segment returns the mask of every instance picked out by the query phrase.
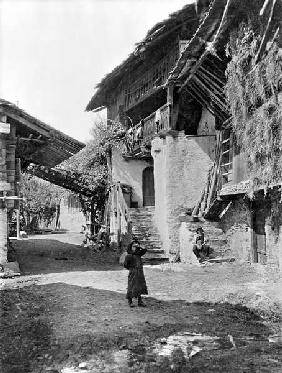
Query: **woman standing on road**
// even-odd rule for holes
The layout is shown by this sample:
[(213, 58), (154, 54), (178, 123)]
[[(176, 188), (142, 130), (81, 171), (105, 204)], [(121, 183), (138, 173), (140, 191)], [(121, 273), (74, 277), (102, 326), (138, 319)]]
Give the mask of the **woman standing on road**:
[(143, 270), (143, 265), (141, 257), (146, 253), (147, 249), (142, 249), (137, 241), (133, 241), (129, 246), (127, 252), (124, 263), (124, 267), (129, 270), (128, 281), (127, 295), (128, 303), (130, 307), (134, 307), (132, 300), (134, 298), (138, 298), (138, 307), (146, 307), (142, 300), (141, 295), (148, 294), (146, 282)]

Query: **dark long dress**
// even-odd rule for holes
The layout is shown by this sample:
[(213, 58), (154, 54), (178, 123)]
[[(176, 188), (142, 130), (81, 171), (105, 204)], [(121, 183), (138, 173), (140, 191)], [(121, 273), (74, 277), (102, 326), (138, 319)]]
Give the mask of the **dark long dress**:
[(129, 270), (128, 279), (128, 285), (126, 298), (129, 299), (136, 298), (144, 294), (148, 294), (146, 282), (143, 270), (143, 265), (141, 257), (146, 253), (147, 249), (140, 249), (133, 253), (126, 255), (124, 263), (124, 267)]

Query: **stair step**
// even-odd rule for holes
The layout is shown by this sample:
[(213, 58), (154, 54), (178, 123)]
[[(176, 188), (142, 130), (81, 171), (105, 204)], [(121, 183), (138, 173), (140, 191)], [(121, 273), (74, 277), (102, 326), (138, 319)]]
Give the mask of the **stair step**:
[(227, 240), (225, 239), (212, 238), (208, 238), (208, 244), (213, 245), (218, 245), (222, 246), (227, 244)]
[(145, 263), (152, 264), (157, 264), (168, 261), (163, 249), (159, 234), (157, 230), (154, 226), (153, 220), (154, 216), (154, 207), (145, 207), (141, 208), (130, 208), (130, 219), (132, 223), (132, 233), (134, 237), (140, 241), (140, 244), (148, 250), (143, 258)]
[(146, 259), (150, 259), (154, 258), (159, 259), (163, 258), (167, 258), (167, 256), (162, 253), (146, 253), (142, 258)]
[(147, 253), (144, 255), (147, 255), (149, 253), (155, 254), (153, 253), (160, 254), (164, 254), (164, 250), (162, 249), (148, 249)]

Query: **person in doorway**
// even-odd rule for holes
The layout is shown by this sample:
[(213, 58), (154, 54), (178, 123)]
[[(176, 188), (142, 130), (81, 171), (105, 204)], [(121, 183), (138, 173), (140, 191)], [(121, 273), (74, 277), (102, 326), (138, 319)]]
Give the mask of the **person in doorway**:
[(141, 257), (146, 253), (147, 249), (142, 249), (138, 241), (134, 241), (129, 244), (127, 251), (127, 254), (124, 261), (124, 267), (129, 270), (128, 279), (128, 285), (126, 298), (130, 307), (134, 307), (133, 298), (138, 298), (138, 307), (145, 307), (146, 305), (144, 304), (141, 295), (147, 295), (148, 293), (146, 282), (143, 270), (143, 265)]
[(198, 227), (194, 236), (193, 241), (193, 251), (196, 256), (200, 262), (201, 262), (208, 258), (210, 253), (210, 249), (206, 242), (204, 234), (204, 231), (202, 227)]

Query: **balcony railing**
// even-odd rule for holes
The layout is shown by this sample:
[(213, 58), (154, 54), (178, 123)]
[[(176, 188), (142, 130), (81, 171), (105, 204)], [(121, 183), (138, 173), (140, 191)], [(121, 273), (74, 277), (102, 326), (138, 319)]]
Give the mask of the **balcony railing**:
[(179, 57), (179, 51), (176, 47), (171, 53), (166, 56), (144, 74), (129, 85), (129, 87), (124, 91), (125, 97), (125, 110), (128, 110), (137, 104), (152, 93), (163, 87), (166, 82), (170, 72), (174, 66), (176, 62)]
[(127, 153), (131, 153), (137, 150), (143, 145), (150, 145), (151, 140), (161, 131), (165, 131), (170, 129), (170, 104), (165, 104), (155, 112), (154, 112), (147, 117), (142, 120), (134, 127), (129, 129), (126, 136), (126, 143)]

